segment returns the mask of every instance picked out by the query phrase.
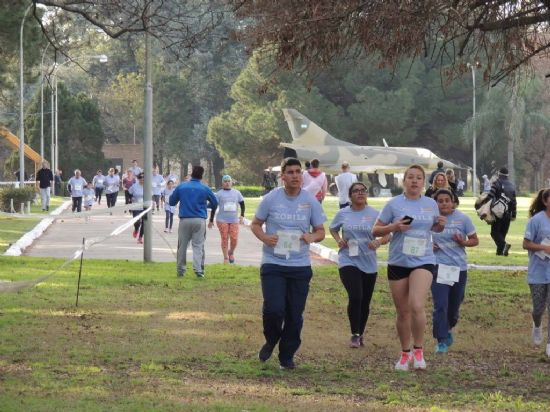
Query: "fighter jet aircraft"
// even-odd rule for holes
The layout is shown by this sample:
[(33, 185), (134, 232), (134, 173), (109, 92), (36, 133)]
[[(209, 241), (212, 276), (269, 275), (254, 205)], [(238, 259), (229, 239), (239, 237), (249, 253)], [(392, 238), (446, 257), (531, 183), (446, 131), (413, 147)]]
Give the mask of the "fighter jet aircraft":
[(426, 148), (408, 147), (388, 147), (384, 140), (385, 146), (361, 146), (337, 139), (294, 109), (282, 109), (292, 137), (292, 143), (281, 143), (280, 146), (285, 148), (284, 157), (295, 157), (302, 161), (310, 160), (315, 158), (319, 159), (323, 171), (334, 174), (340, 173), (342, 161), (349, 161), (351, 172), (358, 172), (375, 173), (379, 175), (403, 172), (410, 164), (418, 164), (429, 170), (437, 169), (437, 162), (442, 160), (445, 168), (459, 168), (454, 163), (442, 159)]

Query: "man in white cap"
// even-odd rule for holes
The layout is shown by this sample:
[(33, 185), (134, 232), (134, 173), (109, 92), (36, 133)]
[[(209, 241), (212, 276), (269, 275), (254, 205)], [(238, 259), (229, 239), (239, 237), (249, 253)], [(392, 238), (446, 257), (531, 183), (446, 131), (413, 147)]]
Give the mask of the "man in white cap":
[(350, 167), (349, 163), (346, 161), (344, 161), (341, 166), (342, 173), (335, 177), (335, 182), (338, 189), (339, 203), (339, 208), (341, 209), (347, 206), (349, 206), (350, 202), (348, 194), (350, 186), (357, 181), (357, 176), (349, 171)]

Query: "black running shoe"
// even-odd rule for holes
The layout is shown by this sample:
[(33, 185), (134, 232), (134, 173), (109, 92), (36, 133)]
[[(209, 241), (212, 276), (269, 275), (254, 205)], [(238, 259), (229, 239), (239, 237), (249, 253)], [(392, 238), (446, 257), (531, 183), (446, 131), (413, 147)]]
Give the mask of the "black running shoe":
[(260, 361), (262, 362), (266, 362), (271, 356), (274, 349), (274, 346), (270, 344), (266, 343), (265, 343), (260, 350), (258, 356)]

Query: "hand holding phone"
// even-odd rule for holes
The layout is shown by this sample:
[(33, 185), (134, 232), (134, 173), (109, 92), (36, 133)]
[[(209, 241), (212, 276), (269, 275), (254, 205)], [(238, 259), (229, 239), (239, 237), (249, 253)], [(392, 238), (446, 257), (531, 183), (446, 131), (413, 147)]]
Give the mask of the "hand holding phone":
[(410, 225), (414, 219), (413, 217), (406, 215), (402, 218), (403, 223), (407, 225)]

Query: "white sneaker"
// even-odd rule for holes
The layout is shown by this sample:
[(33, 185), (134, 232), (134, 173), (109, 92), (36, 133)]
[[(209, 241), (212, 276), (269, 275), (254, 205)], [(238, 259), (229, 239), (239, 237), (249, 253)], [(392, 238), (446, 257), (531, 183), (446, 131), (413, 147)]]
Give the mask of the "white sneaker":
[(411, 360), (411, 353), (409, 352), (402, 352), (400, 358), (396, 364), (395, 365), (395, 370), (404, 371), (408, 371), (409, 369), (409, 364)]
[(532, 340), (535, 346), (536, 344), (537, 346), (541, 344), (543, 340), (543, 336), (542, 325), (538, 327), (536, 327), (533, 323), (532, 334)]
[(550, 343), (546, 345), (546, 354), (550, 359)]
[(422, 370), (426, 369), (426, 363), (424, 359), (423, 353), (423, 349), (414, 349), (412, 359), (413, 357), (413, 368), (416, 369), (422, 369)]

